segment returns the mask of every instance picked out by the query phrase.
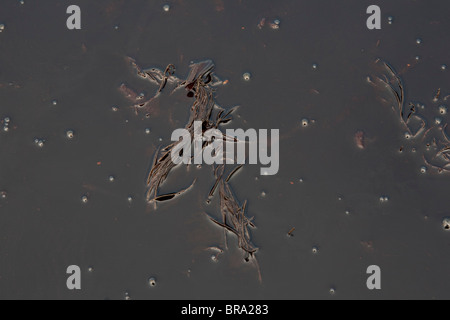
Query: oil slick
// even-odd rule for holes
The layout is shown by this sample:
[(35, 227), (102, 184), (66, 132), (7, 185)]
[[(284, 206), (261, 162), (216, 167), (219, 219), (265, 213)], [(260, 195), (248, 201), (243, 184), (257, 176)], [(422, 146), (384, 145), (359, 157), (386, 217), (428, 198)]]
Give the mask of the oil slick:
[[(183, 130), (193, 141), (195, 130), (200, 128), (202, 135), (209, 130), (218, 130), (220, 125), (228, 123), (232, 120), (231, 115), (236, 109), (236, 107), (225, 110), (216, 105), (213, 95), (213, 88), (223, 83), (214, 73), (214, 65), (211, 59), (191, 64), (188, 75), (184, 81), (175, 76), (175, 67), (171, 64), (163, 71), (156, 68), (146, 69), (140, 68), (134, 59), (127, 57), (126, 60), (139, 77), (159, 87), (153, 97), (147, 98), (142, 95), (138, 95), (124, 84), (119, 87), (119, 91), (129, 100), (133, 103), (133, 107), (136, 113), (142, 110), (148, 113), (152, 106), (152, 102), (159, 96), (168, 83), (175, 85), (173, 91), (183, 89), (187, 92), (187, 96), (195, 99), (190, 109), (190, 117)], [(207, 197), (208, 202), (214, 195), (215, 191), (219, 187), (220, 209), (223, 221), (219, 222), (210, 215), (209, 219), (224, 230), (226, 248), (226, 233), (230, 232), (238, 238), (238, 245), (244, 254), (245, 261), (250, 262), (254, 265), (257, 271), (259, 281), (261, 282), (261, 273), (255, 255), (257, 248), (251, 243), (249, 227), (254, 228), (253, 219), (246, 216), (246, 202), (240, 205), (235, 197), (229, 184), (229, 180), (243, 165), (236, 167), (224, 180), (223, 175), (226, 166), (222, 164), (215, 168), (216, 181)], [(183, 148), (179, 148), (183, 138), (156, 151), (146, 182), (147, 189), (146, 194), (146, 201), (156, 209), (156, 203), (171, 200), (185, 193), (195, 185), (195, 179), (189, 186), (182, 190), (165, 194), (158, 194), (159, 188), (166, 180), (172, 169), (179, 164), (173, 161), (171, 155), (173, 151), (182, 152)], [(197, 142), (194, 138), (194, 148), (206, 149), (213, 142), (201, 140)], [(237, 142), (236, 138), (223, 135), (223, 141), (232, 142)], [(219, 253), (214, 256), (217, 263), (218, 255), (222, 253), (222, 249), (219, 249)]]
[[(401, 126), (404, 131), (404, 138), (414, 145), (411, 150), (414, 152), (421, 149), (423, 161), (427, 167), (421, 169), (421, 173), (426, 173), (428, 167), (439, 173), (450, 172), (450, 138), (447, 132), (448, 128), (448, 124), (443, 122), (441, 118), (427, 119), (424, 114), (425, 105), (414, 102), (405, 103), (404, 87), (399, 74), (391, 65), (380, 59), (376, 59), (373, 65), (375, 72), (373, 76), (367, 77), (367, 82), (379, 91), (379, 98), (383, 104), (387, 104), (391, 106), (398, 118)], [(434, 97), (431, 101), (432, 104), (444, 103), (447, 97), (441, 98), (441, 88), (438, 88)], [(441, 104), (437, 111), (442, 115), (446, 113), (446, 109), (443, 109)], [(406, 148), (402, 146), (398, 149), (402, 152)]]

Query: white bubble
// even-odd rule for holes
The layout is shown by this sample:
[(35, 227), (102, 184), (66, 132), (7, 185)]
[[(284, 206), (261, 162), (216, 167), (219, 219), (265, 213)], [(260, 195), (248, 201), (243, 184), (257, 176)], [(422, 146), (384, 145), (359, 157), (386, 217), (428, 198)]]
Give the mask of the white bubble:
[(262, 191), (260, 195), (262, 196), (260, 197), (266, 197), (266, 192)]
[(251, 74), (247, 72), (245, 73), (244, 73), (242, 77), (243, 77), (244, 81), (250, 81), (251, 77)]
[(388, 24), (392, 24), (393, 22), (393, 18), (394, 17), (390, 16), (388, 18)]
[(309, 124), (309, 120), (305, 118), (304, 117), (301, 121), (301, 125), (304, 127), (307, 127)]
[(133, 202), (133, 197), (132, 196), (128, 196), (127, 199), (127, 200), (129, 203)]
[(410, 139), (411, 138), (411, 134), (408, 132), (404, 133), (405, 140), (406, 139)]
[(420, 172), (423, 174), (425, 174), (427, 171), (427, 167), (423, 166), (420, 168)]
[(156, 285), (156, 278), (152, 277), (150, 278), (149, 278), (148, 282), (151, 287), (157, 286)]
[(6, 123), (9, 123), (10, 122), (10, 118), (8, 117), (6, 117), (2, 120)]
[(117, 112), (118, 111), (118, 107), (114, 106), (110, 109), (114, 112)]
[(93, 270), (93, 267), (88, 267), (88, 272), (91, 272), (89, 273), (93, 272), (94, 268)]
[(0, 24), (0, 32), (3, 32), (5, 28), (5, 25), (4, 24)]
[(58, 104), (58, 101), (56, 100), (52, 100), (51, 103), (54, 107), (55, 106)]
[(113, 28), (116, 30), (120, 29), (119, 28), (119, 25), (115, 25)]
[(416, 44), (418, 44), (418, 45), (422, 43), (422, 39), (421, 38), (417, 38), (416, 40)]
[(81, 198), (82, 203), (87, 203), (88, 201), (89, 200), (87, 195), (83, 195)]
[(170, 9), (170, 5), (168, 4), (166, 4), (163, 6), (163, 10), (166, 12), (168, 12)]
[(446, 70), (447, 66), (444, 64), (442, 65), (441, 66), (441, 70), (444, 70), (442, 71)]
[(445, 106), (440, 106), (439, 109), (439, 113), (443, 115), (447, 114), (447, 107)]
[(318, 64), (314, 63), (313, 65), (312, 63), (312, 69), (316, 70), (318, 68)]
[(435, 123), (436, 125), (440, 125), (442, 123), (442, 119), (438, 117), (435, 118)]
[(350, 215), (350, 211), (348, 210), (346, 210), (345, 213), (346, 215)]
[(319, 250), (318, 251), (318, 247), (314, 246), (314, 248), (313, 246), (311, 251), (313, 254), (317, 254)]
[(0, 191), (0, 198), (2, 199), (6, 199), (7, 197), (7, 192), (5, 191)]
[(151, 132), (152, 131), (148, 128), (146, 128), (145, 131), (146, 134), (150, 134)]
[(66, 137), (69, 139), (73, 139), (74, 137), (74, 131), (70, 130), (69, 129), (66, 133)]
[(111, 175), (108, 177), (108, 181), (110, 182), (114, 182), (115, 180), (115, 176)]
[(415, 60), (417, 61), (420, 60), (420, 56), (415, 56)]
[(329, 289), (329, 291), (330, 295), (334, 295), (336, 292), (335, 287), (334, 289), (333, 287)]
[(442, 226), (444, 230), (449, 231), (450, 229), (450, 217), (445, 217), (442, 222)]

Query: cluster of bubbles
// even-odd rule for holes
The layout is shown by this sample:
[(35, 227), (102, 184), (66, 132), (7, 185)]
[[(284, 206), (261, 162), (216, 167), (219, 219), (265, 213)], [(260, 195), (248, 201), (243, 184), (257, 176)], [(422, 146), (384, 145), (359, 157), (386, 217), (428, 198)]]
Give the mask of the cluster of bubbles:
[(45, 143), (45, 139), (39, 138), (35, 138), (34, 141), (35, 145), (40, 148), (43, 148)]
[(278, 30), (280, 26), (281, 21), (279, 19), (275, 19), (270, 25), (271, 28), (275, 30)]
[(300, 121), (300, 125), (305, 128), (316, 122), (317, 121), (313, 119), (303, 118)]
[(3, 125), (2, 131), (3, 130), (4, 132), (8, 132), (9, 130), (10, 121), (11, 121), (10, 117), (6, 117), (1, 121)]

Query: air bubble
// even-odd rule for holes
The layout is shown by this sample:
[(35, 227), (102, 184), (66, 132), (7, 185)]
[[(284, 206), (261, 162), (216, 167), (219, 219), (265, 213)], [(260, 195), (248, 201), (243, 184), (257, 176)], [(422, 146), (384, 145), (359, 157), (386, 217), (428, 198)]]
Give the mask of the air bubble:
[(168, 4), (166, 4), (163, 6), (163, 10), (166, 12), (168, 12), (170, 9), (170, 5)]
[(52, 100), (51, 103), (54, 107), (55, 106), (58, 104), (58, 101), (56, 100)]
[(447, 114), (447, 107), (445, 106), (440, 106), (439, 108), (439, 112), (442, 116), (443, 115)]
[(110, 109), (114, 112), (117, 112), (118, 111), (118, 107), (114, 106)]
[(119, 29), (119, 25), (115, 25), (113, 28), (115, 29), (113, 30), (118, 30)]
[(219, 261), (216, 255), (211, 255), (211, 261), (215, 263), (217, 263)]
[(442, 226), (445, 231), (450, 231), (450, 217), (445, 217), (442, 222)]
[(128, 202), (131, 203), (133, 202), (133, 197), (132, 196), (128, 196), (127, 199)]
[(427, 167), (423, 166), (420, 168), (420, 172), (423, 174), (425, 174), (427, 171)]
[(312, 65), (312, 69), (315, 70), (318, 68), (318, 64), (314, 63)]
[(420, 56), (415, 56), (415, 60), (418, 61), (420, 60)]
[(307, 127), (309, 124), (309, 120), (305, 118), (301, 120), (301, 124), (303, 127)]
[(389, 201), (389, 197), (387, 196), (380, 196), (379, 201), (382, 203), (388, 202)]
[(416, 40), (416, 44), (420, 45), (422, 43), (422, 39), (421, 38), (417, 38)]
[(148, 282), (151, 287), (157, 286), (156, 285), (156, 278), (152, 277), (150, 278), (149, 278)]
[(408, 132), (404, 133), (405, 140), (406, 139), (410, 139), (411, 138), (411, 134)]
[(329, 291), (330, 295), (334, 295), (336, 292), (335, 287), (334, 289), (333, 287), (329, 289)]
[(146, 134), (150, 134), (151, 132), (152, 131), (148, 128), (146, 128), (145, 131)]
[(45, 140), (37, 138), (34, 140), (34, 142), (36, 145), (37, 146), (40, 148), (42, 148), (44, 146)]
[(87, 195), (83, 195), (81, 198), (81, 202), (85, 204), (89, 201), (87, 200), (89, 200)]
[(270, 24), (270, 27), (275, 30), (278, 30), (280, 26), (280, 20), (276, 19)]
[(318, 247), (314, 246), (313, 248), (312, 246), (311, 252), (314, 254), (318, 254), (318, 250), (319, 252)]
[(438, 125), (440, 125), (442, 123), (442, 119), (438, 117), (437, 117), (433, 120), (435, 120), (435, 124)]
[(445, 71), (447, 67), (444, 63), (442, 66), (441, 64), (441, 70)]
[(22, 6), (25, 2), (24, 0), (20, 0), (19, 2)]
[(262, 196), (260, 197), (264, 197), (262, 198), (266, 197), (266, 192), (262, 191), (260, 195)]
[(92, 273), (94, 271), (93, 267), (88, 267), (88, 272)]
[(125, 300), (131, 300), (131, 298), (128, 292), (125, 292), (124, 297)]
[(244, 81), (250, 81), (251, 77), (251, 74), (247, 72), (245, 73), (244, 73), (242, 77), (243, 77)]
[(6, 199), (7, 197), (7, 192), (5, 191), (0, 191), (0, 198), (2, 199)]
[(0, 32), (3, 32), (5, 28), (5, 25), (4, 24), (0, 24)]
[(70, 140), (74, 138), (74, 131), (72, 130), (68, 130), (66, 133), (66, 137)]
[(108, 177), (108, 181), (110, 182), (114, 182), (115, 180), (115, 176), (111, 175)]
[(390, 16), (388, 18), (388, 24), (392, 24), (393, 22), (393, 18), (394, 17)]
[(346, 215), (350, 215), (350, 211), (348, 210), (346, 210), (345, 213)]

